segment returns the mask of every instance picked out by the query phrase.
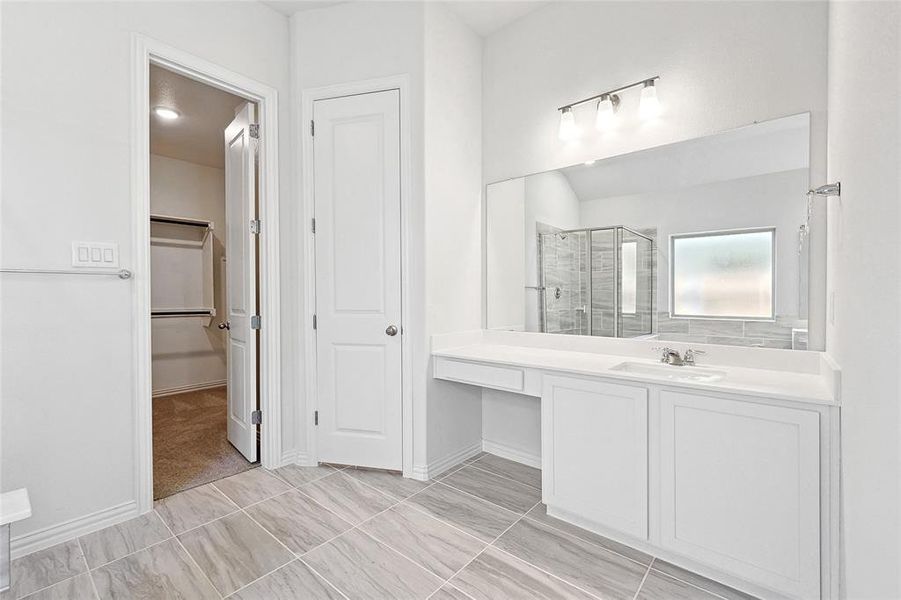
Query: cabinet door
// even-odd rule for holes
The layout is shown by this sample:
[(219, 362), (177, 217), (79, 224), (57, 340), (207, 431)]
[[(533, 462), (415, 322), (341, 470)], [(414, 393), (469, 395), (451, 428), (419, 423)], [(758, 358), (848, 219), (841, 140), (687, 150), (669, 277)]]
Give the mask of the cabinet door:
[(641, 538), (647, 538), (647, 402), (648, 392), (644, 388), (563, 377), (549, 376), (544, 379), (542, 399), (542, 479), (544, 500), (550, 509), (559, 509), (578, 518), (583, 525), (596, 524)]
[(820, 554), (819, 419), (818, 412), (664, 391), (660, 393), (661, 419), (661, 545), (764, 586), (798, 598), (818, 598), (820, 594), (819, 558)]

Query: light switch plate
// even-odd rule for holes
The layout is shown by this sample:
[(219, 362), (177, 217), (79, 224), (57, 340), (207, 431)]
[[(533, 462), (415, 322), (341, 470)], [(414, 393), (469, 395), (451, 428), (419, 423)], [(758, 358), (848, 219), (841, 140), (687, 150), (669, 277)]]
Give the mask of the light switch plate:
[(72, 266), (83, 268), (117, 268), (119, 265), (119, 254), (118, 243), (102, 242), (72, 242)]

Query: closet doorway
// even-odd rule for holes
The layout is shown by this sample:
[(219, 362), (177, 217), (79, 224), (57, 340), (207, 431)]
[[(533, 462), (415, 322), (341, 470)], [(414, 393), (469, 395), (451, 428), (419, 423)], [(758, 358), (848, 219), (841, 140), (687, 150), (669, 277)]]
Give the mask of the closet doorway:
[(254, 102), (154, 64), (149, 67), (149, 228), (153, 474), (153, 499), (158, 499), (257, 467), (260, 439), (259, 416), (259, 249), (257, 137), (257, 107)]

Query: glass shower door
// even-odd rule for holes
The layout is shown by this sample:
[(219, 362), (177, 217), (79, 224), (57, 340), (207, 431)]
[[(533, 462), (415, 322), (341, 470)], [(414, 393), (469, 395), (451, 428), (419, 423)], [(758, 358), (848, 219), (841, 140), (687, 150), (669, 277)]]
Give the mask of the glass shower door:
[(548, 333), (583, 335), (589, 335), (588, 294), (589, 274), (588, 270), (587, 231), (559, 231), (552, 233), (539, 233), (540, 271), (543, 298), (541, 331)]
[(654, 304), (654, 287), (656, 283), (654, 264), (654, 245), (651, 239), (624, 227), (617, 227), (616, 232), (617, 263), (619, 267), (617, 271), (617, 337), (628, 338), (649, 335), (653, 332)]
[(617, 275), (616, 260), (616, 237), (615, 228), (595, 229), (590, 232), (591, 260), (591, 335), (597, 336), (616, 337), (616, 281)]

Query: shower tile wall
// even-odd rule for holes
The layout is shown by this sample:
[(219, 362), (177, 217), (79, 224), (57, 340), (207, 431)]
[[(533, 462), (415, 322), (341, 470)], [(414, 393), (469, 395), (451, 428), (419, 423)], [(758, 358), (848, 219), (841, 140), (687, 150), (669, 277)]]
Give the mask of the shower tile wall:
[(592, 335), (611, 337), (615, 334), (615, 323), (616, 313), (614, 309), (615, 304), (614, 300), (616, 271), (614, 262), (615, 258), (615, 234), (613, 230), (593, 231), (591, 240), (592, 258), (592, 278), (591, 282), (592, 290)]
[[(550, 333), (584, 335), (588, 335), (588, 317), (586, 313), (588, 300), (588, 292), (587, 251), (584, 233), (578, 232), (565, 235), (543, 233), (540, 245), (544, 267), (543, 280), (546, 309), (545, 316), (544, 331)], [(555, 297), (558, 288), (560, 297)]]
[[(785, 349), (791, 349), (793, 328), (806, 329), (807, 322), (791, 316), (778, 316), (774, 322), (719, 320), (693, 319), (672, 319), (667, 312), (661, 311), (658, 315), (657, 330), (659, 339), (663, 341), (689, 342)], [(796, 345), (795, 349), (806, 350), (806, 341)]]

